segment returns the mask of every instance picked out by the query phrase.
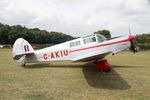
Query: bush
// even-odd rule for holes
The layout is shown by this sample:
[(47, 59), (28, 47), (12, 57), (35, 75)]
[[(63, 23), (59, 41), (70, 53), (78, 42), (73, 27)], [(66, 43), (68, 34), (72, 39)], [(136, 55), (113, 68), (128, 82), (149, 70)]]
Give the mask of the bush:
[(150, 43), (148, 44), (140, 44), (136, 45), (141, 49), (139, 50), (150, 50)]

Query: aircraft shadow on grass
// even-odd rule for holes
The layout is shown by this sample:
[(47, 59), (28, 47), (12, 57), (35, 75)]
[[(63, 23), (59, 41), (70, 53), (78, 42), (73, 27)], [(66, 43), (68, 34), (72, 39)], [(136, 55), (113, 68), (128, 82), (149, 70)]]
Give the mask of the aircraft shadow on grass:
[(102, 89), (117, 90), (122, 90), (129, 89), (132, 87), (114, 70), (110, 71), (112, 72), (105, 73), (101, 73), (98, 71), (97, 71), (92, 67), (88, 65), (84, 67), (83, 70), (84, 75), (89, 85), (93, 87)]
[(24, 68), (31, 69), (44, 68), (48, 68), (46, 67), (51, 68), (83, 68), (84, 67), (83, 63), (82, 65), (72, 64), (64, 64), (66, 65), (62, 64), (63, 65), (57, 64), (53, 64), (43, 63), (37, 64), (39, 63), (35, 64), (31, 64), (24, 67)]
[[(131, 87), (115, 70), (110, 71), (112, 72), (104, 73), (100, 72), (95, 70), (93, 66), (93, 64), (89, 63), (88, 63), (84, 65), (73, 65), (75, 64), (67, 65), (62, 65), (52, 64), (54, 65), (48, 64), (34, 64), (26, 66), (25, 68), (34, 69), (47, 67), (52, 68), (82, 68), (83, 73), (88, 84), (92, 87), (100, 89), (118, 90), (123, 90), (130, 89)], [(121, 66), (115, 65), (112, 67), (117, 68), (130, 68), (132, 67), (133, 69), (133, 66)]]

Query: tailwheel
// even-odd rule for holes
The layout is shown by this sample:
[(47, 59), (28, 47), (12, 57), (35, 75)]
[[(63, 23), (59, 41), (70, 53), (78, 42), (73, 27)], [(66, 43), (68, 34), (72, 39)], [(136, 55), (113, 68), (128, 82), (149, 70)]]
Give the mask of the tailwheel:
[(27, 66), (25, 65), (27, 64), (23, 64), (23, 67)]
[(22, 67), (25, 67), (26, 66), (26, 62), (25, 59), (24, 59), (21, 64)]
[(22, 63), (21, 66), (24, 67), (26, 66), (26, 63)]
[(104, 60), (100, 61), (96, 61), (94, 62), (96, 70), (106, 72), (110, 72), (112, 68), (112, 67), (108, 62), (107, 60)]

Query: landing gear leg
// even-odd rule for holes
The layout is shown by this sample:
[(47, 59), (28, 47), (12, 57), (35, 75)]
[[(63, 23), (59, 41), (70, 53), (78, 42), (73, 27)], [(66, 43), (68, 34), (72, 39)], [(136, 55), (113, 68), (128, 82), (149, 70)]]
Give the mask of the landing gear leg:
[(96, 70), (104, 72), (110, 72), (112, 68), (112, 67), (108, 62), (107, 60), (97, 61), (97, 60), (94, 62)]

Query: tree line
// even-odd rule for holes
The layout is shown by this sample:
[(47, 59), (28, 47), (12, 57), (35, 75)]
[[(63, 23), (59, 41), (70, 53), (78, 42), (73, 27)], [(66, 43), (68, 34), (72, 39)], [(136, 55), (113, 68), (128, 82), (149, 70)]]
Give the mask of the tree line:
[(4, 24), (0, 23), (0, 44), (13, 44), (17, 38), (23, 38), (30, 42), (30, 43), (35, 44), (56, 44), (60, 43), (74, 39), (75, 38), (71, 36), (63, 33), (61, 32), (49, 32), (45, 30), (41, 30), (37, 28), (33, 28), (31, 29), (30, 27), (30, 29), (24, 26), (19, 25), (15, 25), (11, 26)]
[(134, 41), (135, 45), (137, 46), (141, 49), (146, 50), (150, 50), (150, 34), (139, 34), (141, 35), (136, 35), (136, 39)]

